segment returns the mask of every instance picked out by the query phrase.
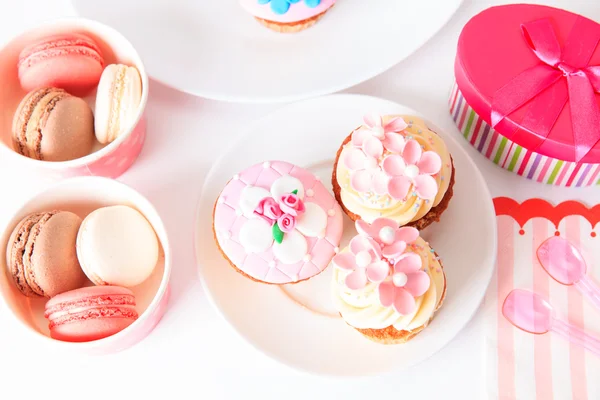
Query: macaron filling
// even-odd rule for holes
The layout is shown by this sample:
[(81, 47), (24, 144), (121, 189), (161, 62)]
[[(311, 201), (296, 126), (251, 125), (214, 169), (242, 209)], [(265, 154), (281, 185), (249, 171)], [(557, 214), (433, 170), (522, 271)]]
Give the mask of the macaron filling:
[(102, 308), (97, 308), (89, 309), (76, 313), (69, 312), (63, 315), (57, 317), (52, 315), (49, 316), (49, 330), (59, 325), (100, 318), (113, 318), (134, 319), (138, 319), (138, 314), (135, 309), (124, 307), (119, 307), (105, 306)]
[(45, 312), (45, 317), (56, 316), (56, 314), (65, 312), (72, 313), (77, 313), (82, 311), (89, 307), (106, 306), (121, 306), (125, 305), (134, 306), (136, 305), (135, 297), (131, 295), (123, 295), (115, 294), (113, 295), (104, 295), (88, 298), (62, 302), (59, 304), (48, 307)]

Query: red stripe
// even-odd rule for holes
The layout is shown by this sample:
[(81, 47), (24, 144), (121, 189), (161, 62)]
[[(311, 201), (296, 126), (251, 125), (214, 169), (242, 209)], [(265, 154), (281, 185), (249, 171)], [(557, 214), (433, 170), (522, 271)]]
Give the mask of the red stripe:
[(504, 169), (506, 166), (506, 164), (509, 158), (510, 158), (511, 152), (515, 144), (516, 143), (512, 142), (511, 143), (509, 147), (504, 160), (501, 165)]
[(555, 179), (554, 185), (560, 185), (565, 177), (569, 167), (568, 163), (563, 163), (563, 164), (560, 169), (560, 171), (558, 175), (556, 181)]
[(471, 142), (472, 145), (475, 145), (475, 143), (479, 134), (483, 119), (478, 116), (476, 116), (477, 120), (472, 137), (470, 142)]
[(462, 131), (463, 127), (463, 126), (467, 112), (469, 108), (469, 107), (465, 102), (464, 107), (460, 120), (459, 125), (458, 125), (460, 130)]
[[(536, 400), (553, 400), (552, 379), (551, 335), (545, 335), (535, 335), (534, 340), (534, 362), (535, 374)], [(533, 270), (533, 291), (545, 298), (549, 298), (550, 279), (539, 263), (536, 253), (539, 247), (549, 236), (549, 231), (550, 222), (545, 219), (533, 219), (533, 250), (532, 254)]]
[(454, 93), (453, 97), (451, 101), (451, 106), (450, 108), (452, 114), (454, 112), (454, 108), (456, 104), (458, 97), (459, 89), (458, 91), (458, 87), (455, 83), (454, 89)]
[(567, 187), (571, 186), (577, 175), (582, 166), (582, 164), (577, 164), (575, 168), (569, 178), (566, 184)]
[(517, 173), (519, 175), (523, 175), (528, 163), (530, 159), (532, 154), (530, 151), (526, 151), (525, 157), (524, 157), (520, 167)]
[(486, 157), (489, 158), (490, 158), (492, 153), (495, 146), (495, 144), (499, 136), (499, 135), (494, 129), (493, 134), (490, 143), (486, 152)]

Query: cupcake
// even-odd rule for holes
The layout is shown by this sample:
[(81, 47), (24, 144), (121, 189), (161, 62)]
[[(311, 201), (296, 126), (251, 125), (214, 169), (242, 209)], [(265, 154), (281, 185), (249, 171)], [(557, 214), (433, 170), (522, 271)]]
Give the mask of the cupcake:
[(263, 25), (277, 32), (288, 33), (297, 32), (303, 30), (312, 26), (335, 4), (335, 0), (241, 0), (240, 2), (243, 8), (251, 14)]
[(406, 342), (414, 337), (426, 327), (442, 304), (446, 293), (446, 279), (440, 259), (428, 243), (423, 240), (416, 229), (411, 227), (398, 228), (395, 220), (384, 218), (377, 218), (371, 225), (362, 220), (356, 221), (357, 236), (352, 239), (349, 245), (333, 258), (332, 263), (335, 267), (332, 282), (332, 295), (333, 301), (342, 318), (350, 325), (370, 340), (384, 344), (397, 344)]
[(323, 271), (337, 252), (343, 228), (343, 217), (341, 208), (319, 179), (307, 170), (282, 161), (269, 161), (253, 166), (234, 176), (227, 184), (216, 201), (213, 216), (213, 229), (217, 245), (232, 267), (245, 276), (255, 281), (270, 284), (281, 284), (294, 283), (309, 279)]
[(435, 221), (439, 221), (441, 215), (446, 209), (452, 196), (455, 176), (452, 159), (443, 140), (424, 123), (420, 118), (412, 116), (381, 116), (370, 115), (364, 117), (364, 125), (355, 130), (345, 139), (337, 153), (333, 173), (332, 182), (335, 196), (345, 212), (352, 220), (362, 219), (370, 223), (381, 217), (392, 219), (400, 226), (412, 226), (421, 230)]

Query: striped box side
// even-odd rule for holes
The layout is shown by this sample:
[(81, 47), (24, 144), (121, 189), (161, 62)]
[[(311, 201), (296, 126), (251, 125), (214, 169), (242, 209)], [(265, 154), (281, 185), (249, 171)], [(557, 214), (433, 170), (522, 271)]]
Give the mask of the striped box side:
[(465, 139), (487, 158), (503, 168), (529, 179), (553, 185), (569, 187), (578, 187), (600, 185), (600, 164), (593, 164), (570, 162), (559, 160), (536, 153), (516, 144), (496, 131), (469, 106), (455, 83), (451, 92), (449, 103), (450, 114)]

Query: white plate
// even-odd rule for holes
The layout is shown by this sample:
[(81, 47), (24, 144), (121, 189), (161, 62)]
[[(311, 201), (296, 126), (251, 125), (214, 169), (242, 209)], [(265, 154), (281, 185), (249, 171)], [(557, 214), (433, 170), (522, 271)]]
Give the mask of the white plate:
[[(445, 346), (469, 321), (479, 306), (491, 278), (496, 256), (496, 221), (491, 197), (481, 174), (462, 148), (448, 134), (439, 130), (453, 156), (456, 170), (454, 196), (440, 223), (435, 224), (421, 234), (430, 241), (442, 258), (447, 276), (447, 294), (445, 302), (430, 326), (405, 345), (386, 346), (374, 343), (366, 339), (340, 319), (333, 308), (329, 290), (331, 267), (312, 280), (283, 288), (254, 282), (237, 273), (222, 257), (213, 239), (212, 214), (214, 203), (223, 187), (232, 176), (247, 167), (266, 160), (281, 159), (312, 170), (326, 183), (330, 182), (335, 154), (345, 137), (360, 123), (365, 112), (418, 114), (406, 107), (378, 98), (355, 95), (331, 95), (289, 105), (253, 124), (213, 165), (206, 179), (198, 208), (195, 244), (201, 279), (207, 295), (221, 314), (243, 338), (262, 352), (287, 365), (314, 373), (332, 375), (370, 375), (411, 366), (427, 358)], [(356, 232), (353, 224), (346, 217), (342, 248)]]
[(357, 84), (380, 74), (412, 53), (434, 35), (453, 15), (463, 0), (421, 0), (413, 1), (391, 0), (340, 0), (314, 27), (296, 34), (282, 34), (270, 31), (257, 22), (239, 6), (237, 0), (106, 0), (102, 1), (72, 0), (72, 4), (79, 15), (101, 21), (116, 28), (132, 42), (140, 54), (151, 77), (167, 85), (190, 94), (218, 100), (242, 102), (266, 102), (289, 101), (335, 92)]

